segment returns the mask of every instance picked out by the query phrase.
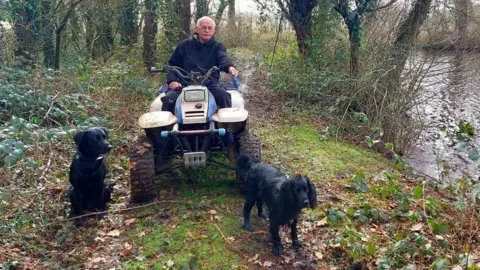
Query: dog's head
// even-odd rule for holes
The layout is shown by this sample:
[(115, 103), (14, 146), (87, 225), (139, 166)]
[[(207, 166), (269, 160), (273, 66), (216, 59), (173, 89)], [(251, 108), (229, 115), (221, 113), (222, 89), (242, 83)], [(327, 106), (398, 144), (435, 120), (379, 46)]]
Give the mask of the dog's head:
[(289, 186), (287, 192), (290, 200), (300, 209), (309, 207), (313, 209), (316, 207), (317, 203), (316, 189), (315, 187), (307, 176), (298, 174), (290, 178), (291, 179), (287, 181)]
[(83, 155), (87, 157), (97, 157), (103, 154), (108, 153), (111, 149), (111, 147), (107, 140), (108, 138), (108, 129), (101, 127), (103, 128), (90, 128), (84, 131), (80, 131), (75, 134), (74, 139), (78, 151)]

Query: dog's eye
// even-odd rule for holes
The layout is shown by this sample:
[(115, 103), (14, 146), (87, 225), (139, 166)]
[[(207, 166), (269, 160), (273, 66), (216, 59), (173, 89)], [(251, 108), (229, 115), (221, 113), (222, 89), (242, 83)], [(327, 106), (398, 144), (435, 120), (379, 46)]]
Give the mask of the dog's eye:
[(101, 139), (99, 135), (97, 135), (97, 140), (100, 141), (100, 139)]

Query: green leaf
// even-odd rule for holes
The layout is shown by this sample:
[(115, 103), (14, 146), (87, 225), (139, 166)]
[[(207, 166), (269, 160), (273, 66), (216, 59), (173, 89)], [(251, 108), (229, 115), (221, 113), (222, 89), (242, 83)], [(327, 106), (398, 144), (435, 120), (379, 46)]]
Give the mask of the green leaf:
[(421, 186), (417, 186), (413, 191), (415, 199), (419, 199), (423, 197), (423, 187)]
[(468, 155), (471, 160), (476, 161), (480, 158), (480, 154), (477, 149), (474, 149), (470, 151)]
[(39, 167), (39, 164), (30, 158), (28, 158), (26, 163), (27, 167), (36, 169), (37, 168)]
[(21, 159), (22, 159), (23, 155), (23, 150), (19, 149), (14, 150), (11, 154), (12, 155), (17, 159), (17, 161)]
[(373, 243), (370, 242), (366, 244), (366, 247), (368, 254), (372, 256), (375, 255), (375, 254), (377, 250), (376, 245)]
[(460, 141), (457, 146), (457, 150), (461, 152), (466, 152), (467, 147), (467, 143), (464, 141)]
[(366, 136), (366, 138), (365, 136), (366, 142), (369, 148), (373, 147), (373, 140), (370, 136)]
[(12, 155), (10, 154), (4, 158), (3, 161), (7, 166), (13, 166), (17, 163), (17, 159)]
[(18, 141), (16, 143), (15, 141), (14, 147), (17, 149), (23, 150), (24, 148), (24, 144), (22, 142)]
[(429, 222), (431, 227), (432, 227), (433, 232), (435, 235), (439, 235), (445, 233), (447, 233), (449, 229), (449, 226), (445, 224), (438, 223), (430, 219), (428, 222)]
[(355, 212), (353, 208), (349, 208), (349, 210), (348, 208), (346, 214), (351, 217), (352, 216), (353, 216)]

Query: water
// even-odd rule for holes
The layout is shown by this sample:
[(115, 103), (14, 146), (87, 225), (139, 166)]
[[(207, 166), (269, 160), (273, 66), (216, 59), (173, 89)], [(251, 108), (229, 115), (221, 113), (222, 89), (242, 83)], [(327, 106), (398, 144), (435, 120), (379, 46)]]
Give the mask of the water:
[[(480, 132), (480, 77), (476, 74), (480, 68), (480, 55), (472, 53), (455, 54), (439, 53), (433, 54), (419, 53), (412, 58), (407, 65), (412, 68), (422, 60), (424, 68), (429, 67), (424, 79), (421, 84), (422, 88), (419, 99), (419, 111), (415, 113), (425, 125), (418, 141), (412, 148), (408, 156), (408, 161), (418, 171), (439, 180), (440, 171), (437, 160), (445, 161), (453, 169), (446, 179), (453, 180), (468, 171), (476, 180), (480, 174), (476, 162), (470, 160), (467, 154), (456, 151), (457, 143), (448, 133), (453, 134), (458, 130), (458, 123), (462, 119), (471, 123)], [(478, 149), (480, 141), (477, 136), (472, 142)]]

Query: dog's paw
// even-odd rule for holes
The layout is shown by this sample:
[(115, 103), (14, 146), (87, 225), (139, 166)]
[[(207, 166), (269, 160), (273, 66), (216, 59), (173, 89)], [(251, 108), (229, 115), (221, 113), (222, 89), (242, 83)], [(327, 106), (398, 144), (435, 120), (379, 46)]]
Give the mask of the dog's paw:
[(272, 249), (272, 251), (273, 255), (277, 256), (281, 256), (283, 253), (284, 249), (282, 245), (281, 244), (279, 245), (274, 245)]
[(264, 219), (268, 220), (268, 213), (262, 212), (264, 213), (259, 213), (258, 216)]
[(302, 247), (303, 243), (301, 240), (295, 239), (297, 240), (293, 240), (292, 242), (293, 246), (297, 248)]
[(247, 231), (252, 232), (254, 231), (252, 225), (249, 223), (245, 223), (241, 226)]

